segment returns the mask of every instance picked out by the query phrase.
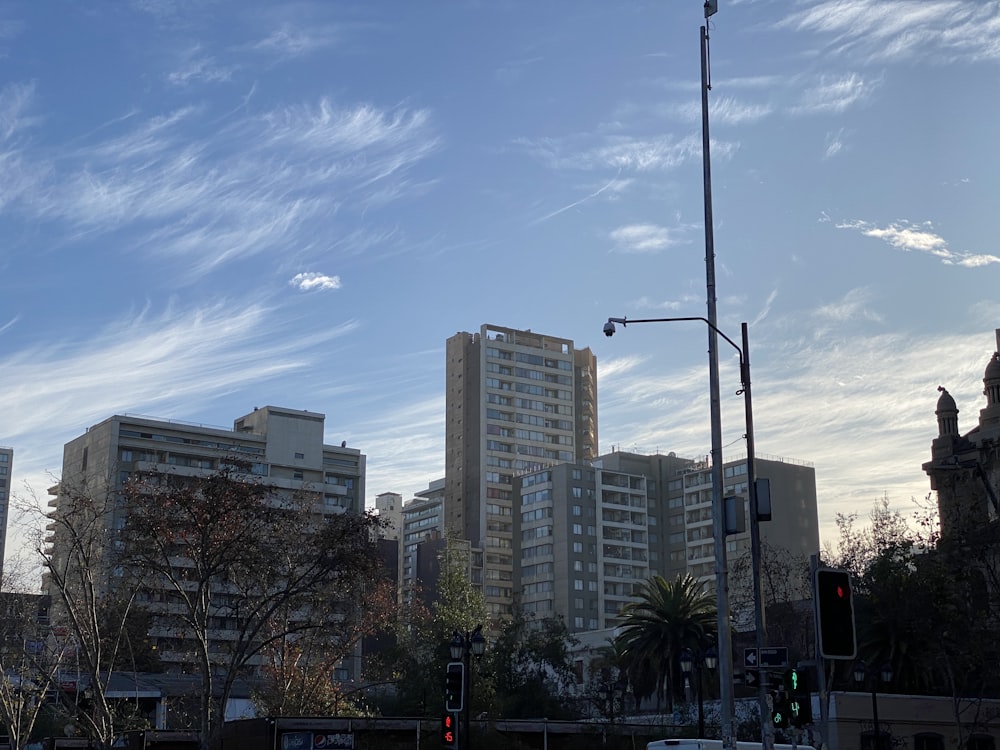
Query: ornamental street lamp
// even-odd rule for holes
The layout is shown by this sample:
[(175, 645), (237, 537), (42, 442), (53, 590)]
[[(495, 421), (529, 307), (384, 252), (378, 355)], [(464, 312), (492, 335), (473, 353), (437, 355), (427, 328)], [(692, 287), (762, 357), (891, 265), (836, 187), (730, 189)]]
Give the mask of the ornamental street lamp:
[(705, 724), (703, 698), (703, 682), (702, 671), (704, 667), (713, 672), (718, 664), (718, 652), (713, 646), (703, 652), (693, 653), (691, 649), (685, 648), (680, 655), (680, 665), (686, 681), (690, 679), (693, 669), (696, 670), (696, 691), (698, 706), (698, 738), (705, 739)]
[(884, 744), (883, 742), (879, 725), (877, 691), (880, 682), (887, 684), (891, 682), (893, 675), (891, 663), (886, 662), (878, 672), (870, 671), (865, 663), (861, 661), (856, 661), (853, 670), (853, 675), (856, 682), (864, 688), (866, 678), (870, 677), (871, 683), (871, 690), (873, 725), (873, 735), (872, 750), (882, 750), (883, 744), (887, 749), (890, 745), (890, 736), (887, 731)]
[(453, 637), (449, 643), (449, 651), (451, 659), (456, 662), (461, 661), (464, 666), (465, 677), (463, 687), (464, 693), (462, 703), (462, 725), (457, 746), (461, 748), (472, 748), (469, 741), (472, 688), (472, 681), (471, 656), (475, 656), (477, 664), (485, 652), (487, 643), (485, 638), (482, 634), (482, 625), (477, 625), (473, 631), (463, 634), (457, 630), (454, 631)]

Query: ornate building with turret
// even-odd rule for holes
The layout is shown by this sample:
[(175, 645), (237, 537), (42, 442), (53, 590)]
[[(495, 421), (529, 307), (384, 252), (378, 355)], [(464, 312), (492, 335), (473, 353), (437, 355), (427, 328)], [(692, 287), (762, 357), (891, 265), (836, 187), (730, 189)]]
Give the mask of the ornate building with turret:
[(1000, 329), (996, 329), (997, 348), (986, 367), (984, 377), (984, 394), (988, 403), (980, 410), (978, 424), (964, 435), (959, 432), (958, 418), (959, 410), (954, 399), (943, 386), (939, 386), (940, 395), (936, 408), (938, 435), (932, 442), (931, 460), (922, 467), (930, 478), (931, 488), (937, 492), (942, 542), (957, 541), (967, 543), (996, 527), (1000, 512), (997, 489), (1000, 485)]

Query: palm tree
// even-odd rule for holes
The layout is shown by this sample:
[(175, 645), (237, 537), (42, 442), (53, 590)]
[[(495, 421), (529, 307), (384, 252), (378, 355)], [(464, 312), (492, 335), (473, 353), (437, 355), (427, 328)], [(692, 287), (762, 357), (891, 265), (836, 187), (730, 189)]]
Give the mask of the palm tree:
[(717, 614), (714, 597), (701, 582), (687, 575), (681, 575), (669, 582), (660, 576), (654, 576), (642, 584), (637, 593), (638, 599), (622, 609), (624, 621), (615, 640), (617, 649), (625, 659), (630, 678), (638, 677), (649, 670), (656, 675), (655, 686), (658, 710), (666, 696), (668, 710), (672, 710), (675, 691), (678, 686), (680, 654), (686, 647), (698, 652), (715, 643)]

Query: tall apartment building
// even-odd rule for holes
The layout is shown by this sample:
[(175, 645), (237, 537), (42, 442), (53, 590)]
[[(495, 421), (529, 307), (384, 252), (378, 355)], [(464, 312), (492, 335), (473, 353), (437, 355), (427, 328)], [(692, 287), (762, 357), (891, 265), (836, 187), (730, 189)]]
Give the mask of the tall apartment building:
[(483, 590), (490, 615), (501, 616), (511, 613), (515, 545), (512, 524), (514, 475), (559, 464), (585, 462), (595, 457), (598, 444), (596, 358), (588, 348), (577, 349), (571, 340), (487, 324), (477, 333), (458, 333), (447, 340), (445, 521), (448, 528), (483, 551)]
[[(63, 492), (119, 492), (131, 472), (156, 473), (184, 476), (206, 476), (236, 456), (247, 463), (247, 471), (277, 494), (307, 491), (323, 499), (316, 506), (323, 513), (364, 510), (366, 457), (358, 449), (324, 444), (324, 414), (267, 405), (235, 420), (233, 430), (151, 418), (115, 415), (97, 424), (65, 445), (61, 484), (49, 491), (56, 494), (49, 504), (58, 515)], [(156, 632), (158, 652), (165, 665), (173, 671), (183, 671), (185, 655), (171, 634)], [(60, 543), (55, 532), (47, 540), (51, 552), (58, 553)], [(126, 518), (109, 518), (109, 528), (122, 528)], [(148, 603), (155, 613), (156, 600)]]
[[(518, 508), (513, 517), (515, 548), (514, 584), (526, 610), (541, 616), (561, 615), (572, 633), (611, 628), (620, 623), (619, 612), (633, 599), (634, 588), (654, 574), (669, 579), (687, 573), (715, 589), (714, 535), (711, 508), (711, 470), (707, 464), (673, 456), (611, 453), (588, 464), (565, 464), (522, 475), (514, 481)], [(757, 475), (770, 481), (774, 520), (760, 524), (762, 540), (804, 563), (819, 547), (814, 468), (799, 462), (758, 458)], [(725, 494), (746, 497), (746, 459), (725, 463)], [(726, 543), (731, 564), (750, 549), (749, 532), (730, 535)], [(752, 610), (736, 626), (752, 628)]]
[(2, 575), (5, 552), (6, 538), (9, 514), (9, 499), (11, 476), (13, 465), (13, 449), (8, 447), (0, 447), (0, 575)]
[(403, 506), (402, 495), (392, 492), (384, 492), (376, 496), (375, 508), (381, 521), (385, 524), (381, 531), (382, 538), (399, 541)]

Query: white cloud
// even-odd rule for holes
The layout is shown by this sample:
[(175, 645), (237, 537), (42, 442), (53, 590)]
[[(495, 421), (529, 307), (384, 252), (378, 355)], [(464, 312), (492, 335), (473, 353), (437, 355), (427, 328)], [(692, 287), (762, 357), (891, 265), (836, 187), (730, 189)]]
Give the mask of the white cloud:
[(289, 284), (298, 288), (303, 291), (324, 290), (337, 289), (341, 288), (341, 280), (339, 276), (330, 276), (315, 272), (303, 272), (295, 275), (289, 282)]
[(896, 222), (881, 228), (869, 222), (859, 220), (836, 224), (837, 228), (860, 231), (863, 235), (883, 240), (888, 244), (901, 250), (922, 252), (938, 257), (947, 265), (955, 265), (972, 268), (985, 266), (1000, 262), (1000, 257), (988, 254), (960, 253), (951, 250), (944, 238), (934, 232), (931, 222), (916, 224), (904, 221)]
[(839, 301), (819, 306), (813, 313), (816, 318), (835, 323), (842, 323), (847, 321), (860, 319), (875, 322), (883, 322), (883, 316), (869, 306), (873, 296), (868, 288), (857, 288), (847, 292)]
[[(531, 155), (552, 169), (574, 169), (581, 170), (609, 169), (639, 173), (671, 170), (693, 161), (700, 161), (702, 145), (701, 137), (693, 135), (677, 138), (670, 135), (646, 138), (612, 135), (606, 137), (597, 145), (580, 142), (591, 140), (586, 137), (563, 139), (520, 139), (514, 142), (523, 148)], [(711, 144), (713, 159), (721, 160), (731, 157), (738, 147), (737, 143), (713, 140)]]
[[(0, 204), (13, 205), (29, 217), (66, 222), (69, 236), (126, 232), (131, 250), (185, 258), (185, 269), (194, 277), (224, 263), (261, 253), (319, 252), (316, 226), (344, 208), (360, 214), (375, 201), (384, 202), (427, 190), (424, 183), (412, 184), (407, 174), (439, 145), (426, 110), (383, 110), (370, 105), (339, 107), (322, 98), (316, 106), (275, 108), (256, 116), (235, 118), (228, 126), (204, 128), (205, 109), (188, 107), (144, 120), (134, 117), (111, 124), (120, 132), (52, 156), (48, 162), (32, 163), (16, 150), (0, 156), (6, 179), (0, 194)], [(12, 90), (6, 109), (0, 96), (0, 125), (6, 110), (9, 121), (23, 123), (24, 94), (15, 97)]]
[(219, 65), (213, 56), (203, 54), (199, 46), (194, 46), (184, 52), (178, 68), (167, 75), (167, 80), (171, 85), (184, 86), (196, 81), (202, 81), (212, 83), (224, 82), (230, 80), (233, 71), (231, 67)]
[(1000, 59), (1000, 45), (997, 40), (1000, 29), (1000, 6), (995, 2), (964, 2), (960, 0), (824, 0), (790, 12), (777, 26), (828, 37), (829, 41), (825, 52), (870, 62), (920, 59), (940, 62)]
[(621, 226), (610, 233), (610, 237), (615, 243), (615, 249), (621, 252), (632, 253), (641, 253), (658, 252), (683, 241), (673, 236), (672, 230), (667, 227), (646, 223)]
[(818, 82), (803, 92), (798, 103), (790, 110), (795, 114), (819, 114), (840, 113), (867, 98), (878, 85), (879, 81), (866, 81), (859, 73), (852, 73), (840, 76), (821, 76)]

